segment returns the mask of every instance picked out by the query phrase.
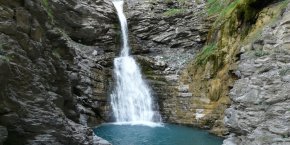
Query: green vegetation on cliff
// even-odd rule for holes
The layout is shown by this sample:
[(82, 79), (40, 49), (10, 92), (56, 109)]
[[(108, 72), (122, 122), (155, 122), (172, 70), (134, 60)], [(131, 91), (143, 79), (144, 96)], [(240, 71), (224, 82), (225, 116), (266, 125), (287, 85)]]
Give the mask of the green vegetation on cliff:
[(41, 0), (41, 3), (45, 10), (48, 16), (51, 21), (51, 23), (54, 23), (54, 19), (52, 9), (50, 8), (48, 0)]
[[(210, 100), (210, 104), (200, 107), (208, 110), (205, 116), (199, 123), (208, 125), (214, 133), (221, 135), (227, 132), (222, 123), (219, 123), (215, 120), (222, 120), (224, 117), (224, 111), (230, 103), (229, 92), (233, 85), (237, 77), (234, 73), (237, 67), (236, 63), (242, 53), (249, 50), (252, 55), (251, 56), (256, 58), (271, 55), (271, 52), (263, 50), (263, 48), (253, 50), (245, 46), (252, 42), (259, 39), (263, 28), (268, 25), (278, 17), (280, 16), (282, 10), (289, 2), (289, 0), (280, 1), (270, 0), (208, 0), (206, 5), (209, 18), (213, 23), (208, 34), (206, 45), (202, 49), (196, 56), (194, 60), (188, 67), (183, 76), (184, 84), (189, 84), (193, 96), (201, 96), (202, 99), (206, 100), (206, 99)], [(282, 74), (288, 73), (287, 69), (280, 72)], [(198, 103), (194, 99), (192, 103)], [(243, 52), (239, 51), (243, 48)], [(214, 110), (220, 110), (217, 112)]]
[[(168, 9), (167, 9), (163, 12), (163, 16), (168, 17), (174, 16), (186, 13), (188, 9), (191, 9), (191, 5), (192, 1), (188, 0), (164, 0), (164, 2), (168, 5)], [(152, 0), (154, 1), (156, 0)]]
[(225, 0), (221, 2), (220, 0), (208, 0), (207, 5), (207, 11), (209, 15), (223, 15), (231, 10), (237, 5), (240, 0)]
[(197, 55), (196, 60), (197, 64), (201, 65), (206, 63), (207, 61), (210, 57), (211, 56), (213, 55), (216, 48), (217, 48), (216, 44), (208, 44), (210, 45), (206, 45), (203, 49), (202, 52), (201, 52)]
[(279, 75), (284, 76), (290, 73), (290, 68), (288, 67), (286, 68), (285, 68), (279, 71)]
[(163, 13), (163, 15), (168, 16), (173, 16), (184, 13), (185, 11), (185, 9), (177, 8), (173, 8), (175, 9), (170, 9)]
[[(224, 1), (216, 0), (208, 0), (207, 5), (207, 11), (209, 16), (215, 16), (215, 21), (208, 35), (208, 45), (205, 46), (196, 59), (196, 63), (200, 65), (201, 64), (206, 64), (207, 59), (203, 59), (209, 56), (202, 57), (208, 50), (208, 46), (212, 44), (216, 44), (216, 49), (215, 53), (223, 53), (225, 52), (220, 50), (226, 46), (230, 46), (227, 44), (232, 43), (231, 49), (236, 46), (232, 45), (237, 41), (230, 42), (231, 39), (239, 39), (238, 41), (244, 40), (249, 32), (255, 31), (255, 34), (251, 35), (251, 39), (257, 39), (259, 34), (260, 30), (255, 30), (252, 27), (256, 22), (260, 13), (263, 8), (272, 3), (277, 2), (274, 0), (222, 0)], [(285, 0), (280, 3), (277, 9), (283, 9), (290, 0)], [(268, 54), (261, 52), (255, 52), (255, 56), (262, 56)], [(270, 15), (271, 19), (275, 18), (274, 12), (270, 12), (272, 13), (266, 15)], [(222, 56), (226, 57), (226, 55), (216, 55), (218, 56)], [(222, 59), (221, 57), (216, 59)], [(210, 53), (212, 55), (214, 54)]]

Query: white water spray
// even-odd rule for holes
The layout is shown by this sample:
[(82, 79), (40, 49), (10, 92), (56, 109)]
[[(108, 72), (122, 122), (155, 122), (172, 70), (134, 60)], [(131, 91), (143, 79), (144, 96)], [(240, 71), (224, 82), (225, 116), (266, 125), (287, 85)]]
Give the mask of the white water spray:
[[(123, 4), (124, 2), (120, 0), (115, 0), (113, 3), (117, 11), (122, 31), (122, 48), (121, 52), (120, 57), (115, 58), (114, 63), (114, 70), (116, 82), (116, 86), (113, 93), (111, 95), (111, 103), (113, 111), (115, 117), (117, 122), (122, 123), (126, 123), (130, 122), (133, 124), (143, 124), (147, 122), (160, 121), (160, 114), (154, 114), (151, 94), (150, 95), (150, 90), (142, 78), (140, 70), (135, 60), (130, 56), (129, 57), (129, 52), (130, 48), (128, 42), (128, 32), (127, 21), (125, 16), (123, 12)], [(154, 117), (159, 119), (153, 119)]]

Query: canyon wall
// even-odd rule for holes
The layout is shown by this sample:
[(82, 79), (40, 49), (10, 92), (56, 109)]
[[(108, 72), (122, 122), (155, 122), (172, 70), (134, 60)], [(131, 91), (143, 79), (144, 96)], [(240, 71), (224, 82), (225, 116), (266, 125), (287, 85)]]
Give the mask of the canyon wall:
[(206, 18), (205, 1), (177, 1), (171, 0), (167, 1), (159, 0), (150, 0), (148, 1), (136, 1), (127, 5), (127, 13), (129, 21), (129, 28), (133, 50), (133, 52), (136, 56), (150, 85), (152, 86), (155, 98), (158, 103), (163, 119), (163, 121), (168, 122), (192, 125), (193, 124), (192, 120), (184, 119), (182, 112), (187, 112), (193, 119), (195, 114), (192, 108), (187, 107), (186, 97), (193, 97), (186, 89), (185, 92), (178, 92), (178, 88), (185, 86), (179, 82), (179, 79), (182, 71), (186, 66), (194, 57), (196, 53), (200, 50), (206, 41), (207, 34), (209, 30), (211, 20)]
[[(240, 46), (240, 57), (237, 68), (234, 73), (239, 77), (230, 91), (231, 105), (225, 112), (225, 123), (230, 129), (231, 134), (229, 139), (225, 140), (225, 144), (244, 144), (251, 145), (260, 144), (283, 145), (290, 144), (290, 130), (289, 128), (290, 118), (289, 114), (290, 110), (289, 102), (290, 94), (289, 90), (290, 86), (290, 70), (289, 72), (290, 58), (289, 40), (290, 5), (287, 6), (288, 2), (283, 4), (277, 3), (269, 6), (260, 13), (257, 21), (253, 28), (247, 37), (251, 39), (251, 41)], [(279, 15), (273, 19), (270, 16), (272, 15)], [(258, 32), (258, 37), (252, 35), (257, 35)]]
[[(286, 7), (289, 1), (250, 1), (246, 0), (238, 1), (165, 1), (138, 1), (128, 6), (128, 13), (132, 38), (136, 48), (141, 47), (143, 51), (135, 54), (142, 53), (142, 58), (147, 58), (140, 60), (147, 78), (152, 85), (155, 92), (163, 119), (167, 122), (196, 126), (210, 129), (211, 132), (221, 136), (231, 136), (231, 139), (225, 141), (225, 144), (277, 144), (281, 143), (287, 144), (289, 131), (287, 127), (288, 120), (287, 115), (288, 86), (288, 64), (287, 60), (289, 48), (287, 47), (288, 29), (287, 25), (288, 11)], [(275, 101), (268, 104), (267, 99)], [(188, 47), (188, 40), (193, 43)], [(151, 9), (145, 13), (141, 12)]]
[(44, 144), (91, 144), (101, 142), (100, 138), (94, 137), (93, 132), (88, 126), (94, 126), (108, 119), (109, 108), (107, 104), (107, 94), (111, 76), (112, 60), (114, 58), (118, 42), (117, 34), (118, 28), (118, 22), (111, 2), (100, 0), (96, 1), (84, 0), (58, 0), (54, 1), (42, 0), (0, 0), (0, 96), (1, 100), (0, 105), (0, 119), (1, 137), (0, 144)]
[[(156, 103), (155, 109), (160, 111), (164, 122), (182, 124), (210, 129), (212, 133), (222, 136), (228, 136), (223, 144), (289, 144), (289, 56), (288, 33), (289, 15), (288, 0), (255, 1), (245, 0), (212, 0), (208, 1), (198, 0), (126, 0), (125, 10), (128, 20), (130, 41), (133, 55), (141, 66), (147, 82), (151, 85)], [(119, 53), (120, 37), (120, 29), (115, 10), (110, 0), (53, 0), (0, 0), (0, 135), (0, 144), (94, 144), (108, 144), (101, 139), (93, 136), (92, 127), (104, 122), (113, 120), (109, 102), (109, 96), (113, 82), (112, 69), (113, 58)]]

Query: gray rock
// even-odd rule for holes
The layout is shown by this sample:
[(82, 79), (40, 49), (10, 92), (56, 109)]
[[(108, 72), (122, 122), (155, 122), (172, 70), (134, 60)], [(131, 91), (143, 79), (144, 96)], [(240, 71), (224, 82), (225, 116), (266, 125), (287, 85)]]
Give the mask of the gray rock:
[(192, 97), (193, 96), (192, 93), (180, 93), (179, 92), (178, 97)]
[(181, 85), (179, 86), (178, 87), (178, 91), (181, 92), (188, 92), (189, 90), (189, 85)]
[(3, 144), (6, 139), (8, 136), (8, 132), (6, 127), (0, 126), (0, 144)]
[[(16, 1), (2, 0), (0, 8), (0, 83), (0, 120), (1, 124), (0, 131), (0, 145), (7, 138), (7, 142), (14, 144), (23, 144), (27, 143), (36, 145), (41, 144), (93, 144), (93, 133), (92, 129), (86, 126), (94, 126), (102, 122), (109, 117), (108, 112), (107, 93), (111, 76), (107, 71), (111, 68), (110, 64), (114, 56), (112, 52), (116, 46), (115, 41), (117, 20), (115, 20), (115, 13), (111, 1), (106, 0), (90, 1), (66, 0), (44, 1), (34, 0)], [(18, 140), (11, 140), (16, 137)], [(100, 144), (105, 144), (102, 140)], [(87, 116), (82, 118), (80, 121), (81, 116)], [(95, 51), (99, 53), (92, 53)]]
[(287, 57), (290, 51), (283, 49), (288, 46), (288, 40), (279, 39), (288, 36), (290, 31), (287, 23), (290, 19), (288, 19), (289, 13), (289, 5), (282, 17), (271, 27), (264, 27), (261, 38), (252, 45), (254, 49), (258, 49), (267, 52), (267, 55), (261, 56), (252, 56), (250, 50), (245, 51), (241, 58), (238, 68), (240, 79), (235, 82), (233, 88), (230, 92), (230, 96), (233, 101), (230, 107), (226, 111), (224, 121), (227, 126), (233, 134), (224, 141), (224, 145), (238, 144), (245, 145), (243, 144), (252, 145), (272, 145), (276, 144), (279, 145), (290, 144), (289, 139), (290, 127), (289, 116), (290, 103), (289, 96), (289, 88), (290, 86), (287, 69), (289, 65), (290, 61)]
[(94, 136), (94, 145), (112, 145), (112, 144), (105, 140), (97, 136)]

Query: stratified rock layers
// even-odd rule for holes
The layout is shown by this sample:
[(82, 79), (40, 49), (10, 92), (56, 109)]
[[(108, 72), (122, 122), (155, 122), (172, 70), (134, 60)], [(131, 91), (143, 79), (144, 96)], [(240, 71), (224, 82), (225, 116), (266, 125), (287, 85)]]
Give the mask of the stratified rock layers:
[(285, 10), (281, 12), (281, 16), (272, 24), (262, 29), (261, 36), (253, 42), (241, 48), (241, 53), (242, 53), (237, 70), (235, 72), (240, 78), (235, 83), (230, 93), (232, 101), (231, 107), (226, 110), (225, 123), (230, 129), (232, 135), (223, 143), (226, 145), (236, 144), (257, 145), (286, 145), (290, 144), (290, 104), (290, 78), (290, 51), (289, 47), (290, 13), (289, 5)]
[(0, 0), (0, 96), (1, 100), (0, 105), (0, 132), (1, 136), (0, 140), (0, 144), (88, 144), (98, 143), (103, 144), (107, 144), (98, 137), (94, 137), (93, 132), (88, 126), (93, 126), (107, 119), (105, 115), (109, 110), (107, 103), (108, 84), (110, 81), (110, 69), (116, 42), (115, 14), (114, 9), (110, 1), (105, 1), (101, 0), (97, 1), (63, 0), (50, 1), (44, 0)]

